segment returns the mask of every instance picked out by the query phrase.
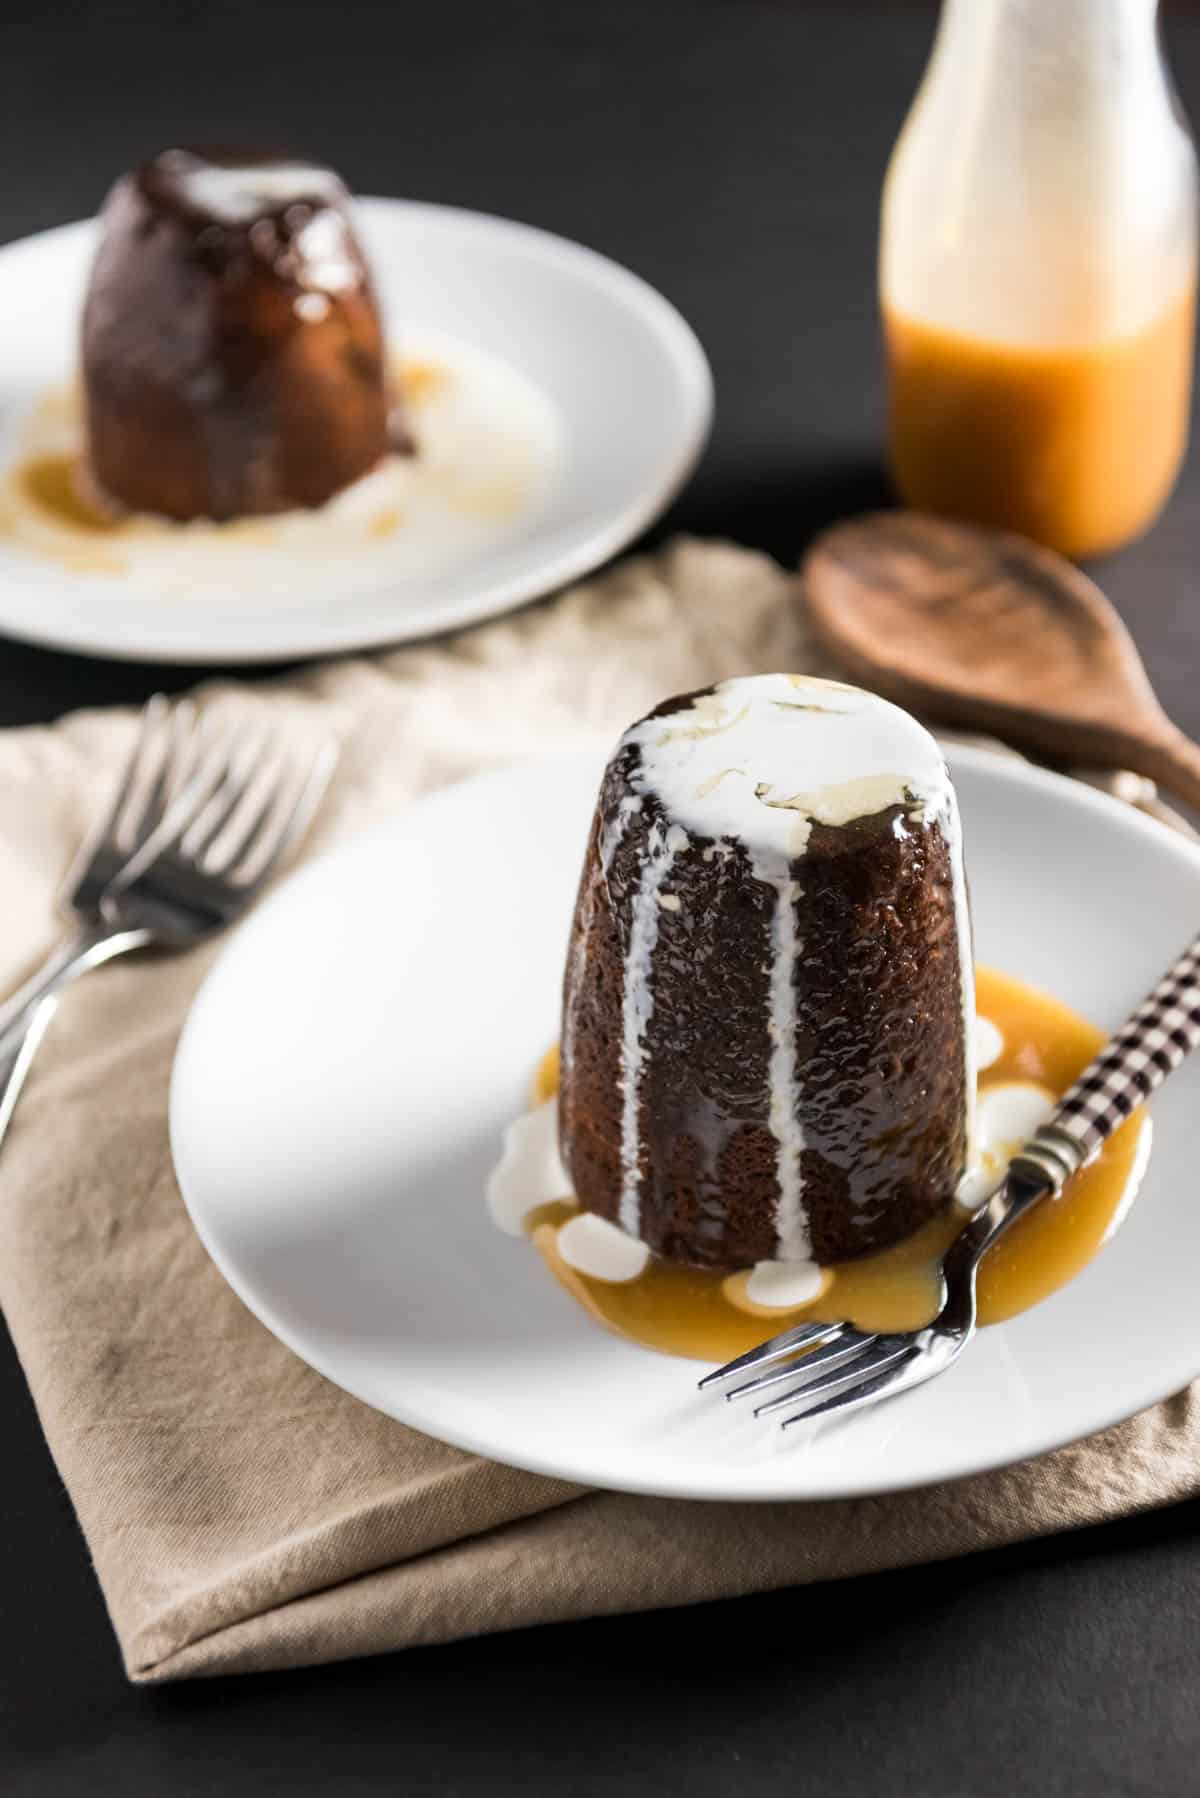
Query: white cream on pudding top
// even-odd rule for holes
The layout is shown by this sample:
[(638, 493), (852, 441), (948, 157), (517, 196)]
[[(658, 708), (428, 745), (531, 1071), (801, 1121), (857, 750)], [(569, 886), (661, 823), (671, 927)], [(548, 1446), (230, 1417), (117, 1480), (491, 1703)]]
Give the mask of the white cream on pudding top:
[(210, 214), (217, 221), (232, 225), (251, 223), (266, 211), (293, 202), (306, 201), (333, 206), (345, 201), (348, 190), (332, 169), (299, 161), (220, 164), (183, 149), (164, 153), (157, 162), (196, 207)]
[(669, 819), (692, 835), (736, 840), (753, 853), (793, 859), (804, 854), (814, 823), (838, 826), (899, 804), (929, 814), (940, 813), (951, 801), (950, 781), (940, 749), (931, 735), (906, 712), (873, 694), (836, 682), (787, 673), (728, 679), (678, 712), (647, 719), (627, 732), (621, 742), (638, 746), (641, 767), (632, 784), (659, 798)]

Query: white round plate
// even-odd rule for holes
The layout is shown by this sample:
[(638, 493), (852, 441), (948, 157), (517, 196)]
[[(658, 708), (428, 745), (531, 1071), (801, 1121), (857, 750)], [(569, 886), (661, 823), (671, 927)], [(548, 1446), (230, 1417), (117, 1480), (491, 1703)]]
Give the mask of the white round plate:
[[(89, 571), (0, 538), (0, 632), (59, 647), (138, 660), (221, 662), (294, 658), (416, 638), (498, 613), (583, 575), (623, 548), (665, 508), (695, 464), (707, 436), (712, 410), (711, 376), (703, 350), (678, 312), (640, 278), (592, 251), (534, 228), (461, 209), (382, 199), (359, 200), (357, 218), (394, 345), (457, 344), (470, 364), (500, 372), (499, 403), (516, 378), (556, 442), (534, 503), (463, 544), (445, 529), (437, 553), (381, 573), (380, 556), (346, 564), (343, 580), (313, 584), (304, 559), (265, 544), (257, 551), (259, 578), (250, 578), (244, 553), (233, 580), (218, 567), (193, 578), (196, 550), (180, 532), (171, 591), (160, 594), (118, 572)], [(12, 467), (30, 415), (48, 391), (64, 388), (74, 377), (79, 315), (97, 228), (92, 220), (41, 234), (0, 250), (0, 466)]]
[[(600, 1487), (709, 1499), (817, 1499), (919, 1486), (1032, 1456), (1115, 1422), (1183, 1386), (1200, 1372), (1195, 1288), (1200, 1232), (1195, 1186), (1200, 1144), (1200, 1057), (1184, 1065), (1154, 1101), (1155, 1147), (1141, 1193), (1118, 1235), (1072, 1285), (1013, 1322), (986, 1330), (950, 1373), (913, 1395), (800, 1440), (695, 1390), (704, 1365), (651, 1353), (603, 1331), (555, 1283), (528, 1242), (497, 1234), (484, 1208), (483, 1187), (505, 1127), (523, 1105), (532, 1068), (556, 1034), (562, 956), (600, 765), (589, 756), (524, 763), (444, 791), (297, 873), (236, 934), (199, 994), (181, 1039), (171, 1093), (171, 1138), (183, 1193), (204, 1244), (244, 1302), (295, 1352), (353, 1395), (427, 1433), (508, 1463)], [(964, 816), (980, 958), (1050, 991), (1102, 1025), (1115, 1026), (1194, 933), (1200, 916), (1200, 850), (1089, 789), (980, 751), (952, 753)]]

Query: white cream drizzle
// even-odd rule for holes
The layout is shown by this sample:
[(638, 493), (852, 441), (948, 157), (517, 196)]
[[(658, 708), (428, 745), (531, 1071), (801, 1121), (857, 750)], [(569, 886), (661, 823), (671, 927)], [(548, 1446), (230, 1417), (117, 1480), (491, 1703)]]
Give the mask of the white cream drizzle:
[(306, 323), (318, 323), (327, 316), (330, 310), (330, 302), (326, 295), (317, 292), (307, 291), (297, 296), (293, 302), (293, 312)]
[[(531, 1212), (556, 1200), (574, 1201), (570, 1182), (558, 1148), (556, 1099), (551, 1099), (519, 1118), (505, 1132), (502, 1158), (487, 1182), (486, 1199), (493, 1221), (507, 1234), (520, 1235)], [(1058, 1101), (1048, 1089), (1032, 1081), (1006, 1081), (985, 1087), (979, 1098), (979, 1159), (960, 1185), (955, 1201), (964, 1209), (975, 1210), (1000, 1186), (1012, 1156), (1054, 1109)], [(585, 1275), (617, 1284), (635, 1280), (644, 1272), (650, 1258), (648, 1248), (637, 1235), (592, 1213), (580, 1212), (560, 1227), (555, 1242), (564, 1262)], [(829, 1273), (810, 1258), (780, 1258), (758, 1262), (751, 1270), (730, 1275), (753, 1305), (789, 1311), (814, 1300), (828, 1283)], [(1143, 1121), (1135, 1162), (1103, 1241), (1108, 1241), (1127, 1215), (1141, 1184), (1151, 1147), (1151, 1122)]]
[[(707, 839), (706, 860), (721, 843), (741, 843), (750, 855), (754, 877), (774, 889), (769, 1018), (769, 1126), (777, 1144), (777, 1248), (780, 1261), (804, 1261), (812, 1245), (803, 1196), (802, 1089), (795, 1055), (797, 934), (795, 905), (802, 891), (789, 866), (805, 854), (814, 823), (839, 826), (895, 805), (905, 806), (909, 828), (940, 827), (950, 859), (961, 1000), (968, 1167), (975, 1157), (975, 999), (969, 915), (956, 799), (940, 749), (929, 733), (905, 712), (869, 692), (812, 677), (775, 674), (727, 680), (674, 713), (646, 719), (627, 732), (620, 746), (638, 749), (632, 805), (651, 794), (685, 832)], [(637, 1198), (636, 1082), (642, 1070), (644, 1028), (636, 988), (648, 980), (656, 932), (638, 929), (637, 914), (625, 971), (625, 1057), (622, 1224), (635, 1233), (641, 1219)], [(650, 880), (661, 887), (661, 862), (649, 855), (638, 905)]]
[(634, 1282), (645, 1270), (651, 1254), (646, 1244), (595, 1213), (580, 1212), (560, 1227), (554, 1240), (562, 1260), (580, 1273), (610, 1283)]
[(791, 1310), (808, 1303), (819, 1297), (831, 1278), (828, 1272), (810, 1261), (763, 1261), (754, 1265), (743, 1288), (745, 1297), (753, 1304), (765, 1307)]
[(979, 1072), (984, 1071), (999, 1059), (1004, 1049), (1004, 1038), (997, 1026), (989, 1019), (981, 1015), (976, 1018), (975, 1034), (976, 1052), (976, 1065)]
[(299, 255), (298, 276), (305, 286), (326, 293), (335, 293), (357, 285), (362, 276), (354, 258), (346, 225), (340, 212), (326, 208), (316, 212), (297, 234), (294, 245)]
[(633, 903), (630, 936), (625, 958), (622, 1015), (621, 1084), (622, 1103), (622, 1187), (618, 1216), (622, 1228), (635, 1237), (640, 1229), (640, 1116), (641, 1082), (645, 1058), (644, 1036), (654, 1007), (652, 967), (661, 913), (656, 897), (677, 855), (689, 845), (686, 832), (675, 822), (665, 830), (656, 822), (647, 834), (646, 857)]
[(754, 877), (775, 888), (775, 901), (772, 918), (772, 955), (769, 982), (769, 1128), (777, 1143), (776, 1171), (779, 1190), (776, 1214), (777, 1259), (784, 1262), (806, 1262), (811, 1255), (811, 1236), (804, 1201), (801, 1157), (806, 1143), (800, 1119), (800, 1096), (795, 1047), (797, 1017), (795, 975), (799, 947), (796, 926), (796, 903), (802, 888), (791, 878), (788, 860), (759, 854), (753, 865)]
[(1006, 1162), (979, 1146), (975, 1158), (961, 1177), (955, 1192), (954, 1202), (963, 1210), (974, 1211), (980, 1208), (998, 1189), (1004, 1178), (1007, 1166)]
[(572, 1184), (559, 1152), (556, 1099), (551, 1099), (517, 1118), (505, 1131), (501, 1160), (489, 1176), (485, 1191), (487, 1206), (494, 1223), (507, 1234), (522, 1235), (525, 1219), (541, 1205), (558, 1200), (573, 1200)]
[(191, 202), (220, 222), (236, 225), (253, 222), (266, 210), (294, 201), (311, 200), (334, 205), (346, 199), (346, 187), (332, 170), (301, 162), (251, 163), (228, 166), (210, 162), (187, 151), (168, 151), (159, 160)]
[(1059, 1102), (1049, 1089), (1036, 1082), (1011, 1081), (989, 1085), (980, 1093), (978, 1109), (981, 1146), (987, 1151), (1011, 1157), (1030, 1136), (1052, 1116)]
[[(662, 914), (680, 910), (680, 898), (666, 886), (675, 859), (700, 835), (706, 861), (740, 843), (749, 851), (753, 876), (773, 890), (769, 984), (769, 1126), (777, 1144), (777, 1256), (760, 1268), (789, 1268), (801, 1283), (814, 1265), (803, 1188), (802, 1091), (796, 1053), (797, 902), (804, 890), (793, 875), (815, 822), (841, 825), (894, 804), (905, 807), (908, 828), (939, 824), (950, 857), (963, 1017), (965, 1100), (971, 1154), (959, 1202), (979, 1203), (1004, 1171), (1000, 1157), (976, 1144), (976, 1025), (969, 921), (957, 805), (941, 752), (931, 736), (907, 714), (875, 696), (835, 682), (783, 674), (730, 680), (673, 715), (644, 720), (621, 739), (640, 750), (631, 793), (623, 796), (598, 845), (601, 875), (606, 881), (630, 821), (652, 794), (670, 823), (655, 820), (647, 831), (624, 960), (620, 1062), (622, 1183), (617, 1224), (604, 1226), (637, 1243), (641, 1224), (641, 1102), (647, 1030), (654, 1008), (653, 963)], [(522, 1211), (505, 1190), (522, 1143), (506, 1140), (505, 1158), (488, 1192), (493, 1211), (511, 1219), (567, 1191), (556, 1144), (552, 1193), (526, 1179), (535, 1192)], [(594, 891), (575, 952), (583, 955), (594, 920)], [(569, 1029), (562, 1049), (568, 1067), (575, 1048)], [(761, 1274), (760, 1290), (771, 1288), (771, 1276)], [(989, 1062), (999, 1050), (986, 1038)], [(535, 1136), (532, 1152), (545, 1148)]]
[(1144, 1114), (1137, 1140), (1133, 1165), (1128, 1176), (1124, 1191), (1102, 1239), (1102, 1243), (1106, 1243), (1113, 1237), (1124, 1221), (1140, 1189), (1150, 1157), (1153, 1132), (1153, 1119)]
[(964, 1078), (966, 1165), (969, 1170), (976, 1157), (978, 1053), (973, 939), (963, 852), (962, 831), (955, 794), (947, 776), (946, 787), (936, 817), (949, 851), (961, 1002)]
[[(956, 1191), (955, 1201), (963, 1209), (975, 1211), (997, 1191), (1007, 1173), (1008, 1165), (1025, 1141), (1053, 1114), (1058, 1102), (1050, 1090), (1035, 1082), (1009, 1081), (986, 1086), (978, 1097), (976, 1153)], [(1003, 1040), (996, 1031), (1001, 1046), (996, 1055), (1002, 1052)]]

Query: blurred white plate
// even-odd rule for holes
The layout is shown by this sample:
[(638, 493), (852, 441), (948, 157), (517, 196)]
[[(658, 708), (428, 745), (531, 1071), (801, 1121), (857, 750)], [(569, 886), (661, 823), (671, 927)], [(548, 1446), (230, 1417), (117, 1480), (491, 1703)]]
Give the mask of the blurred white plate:
[[(504, 433), (524, 472), (518, 503), (496, 504), (494, 491), (454, 529), (454, 519), (422, 490), (390, 539), (354, 543), (342, 510), (323, 544), (312, 514), (214, 545), (213, 527), (176, 530), (147, 542), (98, 537), (95, 546), (129, 564), (125, 571), (97, 569), (31, 548), (0, 530), (0, 632), (55, 646), (132, 659), (221, 662), (295, 658), (420, 637), (500, 612), (581, 576), (623, 548), (665, 508), (696, 463), (712, 419), (711, 377), (702, 348), (676, 309), (639, 278), (596, 253), (534, 228), (455, 208), (371, 198), (358, 203), (358, 219), (393, 345), (403, 355), (433, 355), (452, 367), (468, 403), (445, 423), (466, 447), (465, 478), (480, 484), (505, 460)], [(0, 477), (15, 466), (40, 404), (74, 378), (79, 314), (97, 230), (92, 220), (15, 243), (0, 251)], [(369, 509), (370, 496), (359, 491), (348, 506)]]
[[(1154, 1100), (1154, 1149), (1141, 1193), (1117, 1236), (1071, 1286), (1012, 1322), (986, 1330), (949, 1374), (913, 1395), (803, 1441), (695, 1389), (703, 1364), (658, 1355), (604, 1332), (556, 1284), (529, 1243), (498, 1235), (484, 1210), (483, 1183), (539, 1057), (556, 1035), (563, 951), (599, 770), (592, 757), (524, 763), (442, 792), (296, 874), (237, 932), (200, 992), (181, 1039), (171, 1093), (171, 1138), (184, 1197), (207, 1249), (245, 1303), (300, 1356), (348, 1391), (418, 1429), (501, 1461), (597, 1486), (709, 1499), (816, 1499), (920, 1486), (1026, 1458), (1107, 1426), (1184, 1386), (1200, 1372), (1195, 1270), (1200, 1266), (1200, 1056), (1189, 1060)], [(1082, 786), (977, 750), (952, 753), (964, 818), (980, 959), (1051, 991), (1102, 1026), (1115, 1026), (1195, 932), (1200, 918), (1200, 851), (1153, 822)]]

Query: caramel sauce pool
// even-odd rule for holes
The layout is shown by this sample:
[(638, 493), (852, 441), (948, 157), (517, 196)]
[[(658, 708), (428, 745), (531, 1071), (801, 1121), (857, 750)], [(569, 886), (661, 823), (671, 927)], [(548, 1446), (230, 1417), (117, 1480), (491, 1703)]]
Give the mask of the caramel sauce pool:
[[(107, 509), (88, 497), (86, 476), (79, 450), (33, 454), (17, 464), (11, 476), (14, 485), (49, 523), (75, 534), (116, 537), (143, 529), (146, 516)], [(421, 406), (443, 389), (451, 378), (448, 370), (432, 362), (397, 359), (394, 364), (396, 377), (409, 410), (419, 413)], [(387, 537), (401, 526), (401, 515), (394, 506), (379, 512), (367, 528), (372, 537)], [(270, 515), (231, 520), (209, 527), (221, 530), (255, 528), (269, 532)], [(159, 529), (170, 530), (176, 521), (154, 518), (152, 522)]]
[[(556, 1279), (599, 1323), (643, 1345), (674, 1355), (723, 1362), (748, 1350), (768, 1336), (802, 1320), (849, 1321), (868, 1331), (917, 1329), (930, 1321), (937, 1310), (937, 1270), (944, 1252), (972, 1214), (954, 1206), (905, 1241), (877, 1255), (834, 1267), (821, 1297), (793, 1310), (755, 1306), (743, 1296), (746, 1274), (712, 1273), (652, 1260), (638, 1280), (615, 1284), (580, 1274), (565, 1263), (556, 1250), (556, 1231), (578, 1208), (567, 1202), (541, 1206), (527, 1221), (532, 1240)], [(1136, 1113), (1108, 1141), (1097, 1160), (1072, 1180), (1059, 1200), (1047, 1200), (1012, 1227), (981, 1263), (978, 1282), (980, 1324), (999, 1323), (1035, 1305), (1072, 1280), (1096, 1254), (1110, 1228), (1134, 1170), (1143, 1117)], [(1004, 1053), (981, 1075), (980, 1091), (1012, 1080), (1034, 1081), (1062, 1095), (1103, 1044), (1103, 1034), (1057, 1001), (1009, 977), (984, 968), (977, 970), (977, 1006), (1003, 1033)], [(554, 1096), (558, 1086), (558, 1050), (553, 1049), (538, 1070), (532, 1097), (538, 1104)]]
[(123, 522), (119, 514), (107, 513), (88, 503), (78, 481), (77, 457), (61, 453), (32, 457), (19, 467), (16, 478), (27, 496), (40, 510), (50, 515), (57, 524), (78, 531), (90, 533), (115, 533)]

